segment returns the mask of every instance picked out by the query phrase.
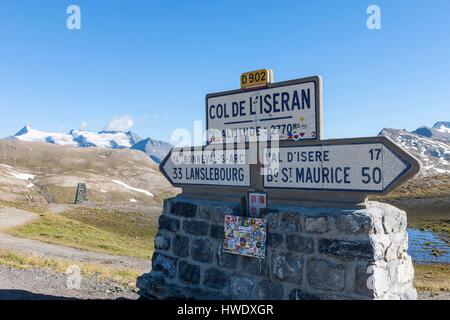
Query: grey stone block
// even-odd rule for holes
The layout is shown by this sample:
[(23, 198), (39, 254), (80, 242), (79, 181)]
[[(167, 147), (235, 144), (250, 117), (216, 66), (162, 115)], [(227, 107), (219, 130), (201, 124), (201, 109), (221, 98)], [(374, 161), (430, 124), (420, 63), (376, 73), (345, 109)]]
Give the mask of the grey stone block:
[(203, 282), (204, 286), (215, 289), (222, 290), (227, 289), (229, 284), (229, 275), (228, 275), (224, 272), (215, 268), (210, 268), (205, 271), (205, 275), (204, 280)]
[(224, 228), (223, 224), (221, 225), (214, 225), (214, 224), (210, 226), (210, 229), (209, 236), (214, 239), (219, 240), (224, 240)]
[(313, 239), (305, 238), (297, 234), (290, 234), (286, 236), (286, 245), (287, 249), (295, 252), (302, 253), (312, 253), (314, 249), (314, 243)]
[(347, 234), (359, 234), (363, 233), (367, 234), (373, 232), (374, 228), (371, 217), (357, 214), (345, 214), (337, 217), (336, 222), (336, 228), (341, 232)]
[(251, 278), (239, 276), (238, 276), (231, 278), (230, 287), (230, 294), (233, 299), (241, 300), (245, 300), (254, 299), (255, 295), (255, 286), (256, 288), (255, 280)]
[(211, 223), (219, 224), (223, 224), (224, 222), (224, 216), (227, 215), (237, 215), (232, 207), (224, 206), (213, 205), (209, 206), (204, 205), (200, 205), (197, 210), (198, 214), (201, 219), (205, 220)]
[(170, 250), (171, 240), (170, 236), (166, 235), (158, 234), (155, 238), (155, 249), (164, 250)]
[(152, 271), (159, 271), (164, 274), (167, 278), (172, 278), (176, 277), (177, 269), (177, 260), (176, 258), (160, 253), (156, 252), (153, 254), (152, 261)]
[(300, 214), (294, 213), (284, 213), (281, 215), (280, 222), (280, 231), (289, 232), (298, 232), (302, 231), (301, 222), (301, 218)]
[(329, 290), (336, 291), (343, 290), (345, 285), (345, 270), (343, 266), (339, 264), (332, 263), (325, 260), (318, 260), (314, 259), (307, 262), (307, 275), (308, 281), (310, 286), (316, 289)]
[(336, 240), (324, 239), (318, 241), (319, 252), (324, 254), (328, 254), (336, 257), (341, 259), (352, 260), (374, 260), (375, 249), (372, 244), (368, 241), (358, 241)]
[(212, 262), (214, 254), (212, 247), (211, 242), (205, 239), (194, 239), (192, 242), (191, 251), (191, 255), (194, 260), (199, 262), (210, 263)]
[(200, 280), (200, 268), (197, 266), (188, 263), (184, 261), (180, 261), (179, 264), (178, 277), (183, 281), (187, 282), (191, 284), (199, 284)]
[(368, 272), (368, 267), (370, 266), (366, 265), (368, 266), (357, 266), (355, 272), (355, 291), (360, 294), (367, 297), (373, 298), (374, 296), (374, 290), (370, 289), (369, 288), (368, 279), (372, 276), (372, 272)]
[(167, 285), (165, 280), (164, 275), (159, 272), (152, 271), (151, 273), (147, 273), (137, 278), (136, 287), (139, 288), (139, 295), (144, 298), (154, 300), (165, 296), (167, 292)]
[(179, 230), (180, 228), (180, 221), (177, 219), (169, 217), (165, 215), (161, 215), (159, 218), (159, 228), (165, 230), (172, 232), (175, 232)]
[(393, 233), (403, 231), (406, 229), (406, 216), (404, 212), (403, 211), (396, 209), (398, 210), (391, 210), (387, 212), (383, 218), (383, 226), (385, 233)]
[(261, 218), (265, 219), (269, 230), (277, 230), (279, 225), (279, 219), (280, 213), (279, 215), (279, 210), (275, 209), (267, 208), (263, 208), (265, 209), (261, 209)]
[(197, 236), (203, 236), (207, 235), (209, 228), (209, 224), (206, 222), (187, 219), (183, 222), (183, 229), (186, 233)]
[(173, 244), (172, 249), (174, 254), (179, 257), (185, 257), (189, 256), (189, 237), (180, 235), (176, 235), (173, 239)]
[(290, 253), (283, 254), (278, 252), (272, 254), (272, 274), (274, 278), (283, 281), (289, 281), (294, 282), (298, 284), (302, 283), (305, 260), (301, 255), (297, 255)]
[(284, 290), (283, 286), (279, 283), (267, 280), (263, 280), (258, 283), (257, 290), (257, 295), (258, 299), (265, 300), (278, 300), (282, 299), (284, 291)]
[(267, 237), (267, 246), (269, 250), (271, 249), (278, 248), (283, 242), (283, 235), (281, 234), (270, 232), (268, 232)]
[(269, 260), (268, 258), (264, 259), (260, 259), (252, 257), (242, 256), (241, 259), (241, 268), (243, 272), (260, 276), (268, 277), (270, 272)]
[(222, 250), (221, 252), (216, 254), (216, 257), (217, 265), (223, 267), (231, 269), (235, 269), (238, 265), (241, 256), (236, 254), (229, 253)]
[(305, 292), (300, 289), (293, 289), (289, 294), (289, 300), (320, 300), (320, 296), (312, 294)]
[(171, 198), (169, 199), (164, 199), (163, 202), (163, 211), (161, 212), (166, 213), (170, 214), (170, 208), (172, 200)]
[(182, 217), (190, 218), (195, 217), (197, 209), (197, 205), (187, 202), (173, 202), (171, 206), (171, 214)]
[(327, 217), (307, 217), (305, 220), (305, 231), (309, 233), (323, 233), (327, 232), (329, 228), (328, 225)]

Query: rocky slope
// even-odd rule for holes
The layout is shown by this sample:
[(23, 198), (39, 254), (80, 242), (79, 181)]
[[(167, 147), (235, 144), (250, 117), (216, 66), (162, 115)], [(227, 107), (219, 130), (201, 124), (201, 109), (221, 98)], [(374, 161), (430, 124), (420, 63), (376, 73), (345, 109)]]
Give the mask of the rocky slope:
[(158, 167), (150, 158), (140, 151), (125, 149), (83, 148), (67, 146), (62, 146), (46, 143), (2, 139), (0, 143), (0, 200), (19, 202), (24, 201), (39, 203), (73, 203), (77, 184), (84, 181), (87, 185), (88, 199), (96, 203), (126, 204), (157, 204), (168, 195), (176, 192), (159, 171)]
[(171, 149), (173, 147), (169, 143), (152, 139), (148, 138), (141, 141), (132, 146), (131, 149), (135, 150), (139, 150), (144, 152), (149, 155), (152, 160), (159, 164), (165, 157)]
[[(422, 164), (422, 169), (419, 175), (421, 177), (443, 175), (450, 175), (450, 142), (447, 142), (447, 137), (450, 141), (450, 128), (449, 123), (443, 122), (439, 122), (433, 126), (430, 137), (424, 136), (425, 132), (420, 128), (413, 132), (403, 130), (387, 128), (383, 129), (379, 134), (389, 137), (407, 150), (419, 159)], [(418, 131), (424, 133), (422, 134), (416, 133)], [(444, 133), (448, 130), (449, 134)], [(440, 135), (434, 132), (438, 132)]]

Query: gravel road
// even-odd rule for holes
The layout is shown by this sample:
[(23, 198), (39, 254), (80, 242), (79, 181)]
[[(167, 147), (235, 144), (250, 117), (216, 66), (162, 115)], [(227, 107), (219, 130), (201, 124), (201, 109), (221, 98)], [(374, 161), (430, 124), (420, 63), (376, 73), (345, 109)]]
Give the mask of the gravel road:
[(82, 278), (79, 289), (69, 289), (67, 285), (67, 276), (64, 274), (38, 269), (17, 270), (4, 266), (0, 266), (0, 300), (43, 300), (66, 299), (135, 299), (139, 298), (135, 291), (130, 288), (121, 286), (113, 282), (108, 280), (100, 282), (92, 278)]

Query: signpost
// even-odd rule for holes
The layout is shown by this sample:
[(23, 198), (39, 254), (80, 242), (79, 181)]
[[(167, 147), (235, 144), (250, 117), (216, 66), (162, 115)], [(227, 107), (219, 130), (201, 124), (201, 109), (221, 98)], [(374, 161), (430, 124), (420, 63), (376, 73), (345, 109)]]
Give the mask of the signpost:
[(380, 136), (369, 138), (330, 140), (323, 143), (305, 146), (299, 145), (285, 146), (278, 149), (264, 148), (263, 153), (264, 165), (266, 170), (263, 181), (264, 188), (270, 188), (323, 191), (347, 191), (367, 193), (380, 193), (388, 191), (399, 182), (404, 181), (418, 172), (420, 167), (416, 159), (406, 153), (402, 149), (387, 138)]
[[(262, 80), (261, 75), (273, 77), (267, 68), (243, 74), (241, 78), (242, 89), (206, 95), (206, 112), (208, 145), (203, 147), (174, 148), (160, 165), (161, 172), (174, 186), (183, 188), (183, 196), (197, 199), (239, 201), (249, 192), (265, 194), (268, 204), (286, 204), (329, 207), (354, 206), (365, 201), (369, 194), (386, 194), (419, 172), (420, 164), (416, 159), (388, 138), (382, 136), (363, 138), (332, 140), (322, 140), (322, 80), (318, 76), (277, 83), (265, 83), (271, 79)], [(261, 84), (265, 87), (252, 87)], [(260, 141), (265, 140), (264, 146)]]
[(269, 83), (265, 88), (252, 90), (236, 90), (206, 95), (206, 128), (208, 132), (208, 143), (239, 142), (255, 141), (262, 136), (267, 136), (267, 140), (289, 140), (293, 141), (308, 140), (317, 140), (321, 138), (322, 128), (322, 119), (321, 115), (322, 109), (322, 82), (320, 77), (311, 77), (276, 83)]
[(185, 185), (217, 186), (250, 187), (250, 169), (249, 150), (231, 148), (231, 149), (201, 147), (187, 148), (173, 148), (160, 165), (160, 170), (163, 174), (174, 186), (181, 187)]
[[(186, 291), (182, 282), (193, 272), (176, 267), (177, 258), (198, 265), (197, 272), (208, 272), (212, 262), (211, 257), (217, 252), (220, 259), (222, 251), (251, 257), (243, 265), (230, 271), (236, 274), (261, 271), (262, 261), (257, 264), (253, 258), (269, 259), (279, 266), (274, 284), (282, 289), (262, 295), (276, 299), (297, 296), (295, 286), (299, 276), (311, 285), (313, 295), (319, 289), (321, 297), (333, 296), (345, 298), (408, 298), (414, 296), (412, 263), (407, 254), (397, 255), (398, 248), (403, 248), (407, 243), (404, 213), (396, 208), (366, 201), (370, 194), (385, 195), (418, 173), (421, 165), (415, 158), (389, 138), (381, 136), (361, 138), (322, 140), (321, 77), (314, 77), (278, 83), (261, 84), (260, 72), (243, 73), (241, 90), (206, 95), (207, 129), (216, 131), (208, 133), (208, 146), (172, 149), (160, 165), (161, 172), (174, 186), (182, 188), (182, 193), (168, 202), (163, 212), (171, 222), (171, 214), (182, 216), (182, 230), (187, 234), (178, 240), (186, 249), (191, 243), (191, 250), (176, 250), (175, 242), (170, 256), (166, 255), (167, 245), (159, 246), (153, 257), (154, 270), (166, 270), (176, 281), (160, 284), (145, 280), (149, 294), (164, 297), (175, 295), (196, 297), (191, 285)], [(363, 290), (339, 292), (344, 287), (357, 288), (368, 281), (376, 270), (382, 270), (376, 281), (384, 286), (369, 286)], [(401, 281), (386, 274), (386, 260), (395, 267), (401, 266), (403, 274)], [(228, 288), (210, 290), (201, 288), (202, 296), (214, 295), (228, 297), (230, 293)], [(162, 226), (170, 240), (180, 231), (172, 227)], [(304, 252), (308, 257), (292, 260), (289, 256), (292, 251)], [(262, 291), (271, 291), (273, 279), (259, 272), (262, 281), (270, 280), (270, 287), (265, 286)], [(367, 225), (385, 226), (381, 233)], [(305, 263), (309, 266), (306, 273), (298, 268)], [(223, 280), (214, 273), (211, 278), (216, 282)], [(365, 267), (369, 264), (371, 268), (365, 277)], [(388, 229), (384, 220), (391, 218)], [(224, 239), (220, 247), (217, 239)], [(265, 88), (254, 88), (255, 83)], [(249, 298), (260, 297), (259, 293)], [(219, 224), (223, 218), (223, 228)]]

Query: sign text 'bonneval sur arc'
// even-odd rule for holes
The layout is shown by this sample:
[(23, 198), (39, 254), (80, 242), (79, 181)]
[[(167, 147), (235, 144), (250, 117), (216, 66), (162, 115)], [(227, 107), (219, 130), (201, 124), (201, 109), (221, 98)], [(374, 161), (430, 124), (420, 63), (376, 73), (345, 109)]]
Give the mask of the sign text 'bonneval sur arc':
[(417, 173), (421, 167), (418, 161), (386, 137), (380, 136), (376, 137), (332, 140), (321, 141), (321, 143), (302, 146), (286, 146), (278, 148), (264, 148), (263, 153), (263, 159), (265, 170), (263, 182), (265, 188), (308, 190), (341, 191), (347, 191), (373, 193), (388, 191)]
[(208, 132), (208, 143), (255, 141), (259, 137), (263, 135), (269, 139), (298, 141), (303, 140), (316, 140), (321, 139), (322, 123), (321, 115), (322, 109), (322, 81), (319, 76), (276, 83), (270, 83), (264, 88), (249, 90), (243, 89), (210, 94), (206, 95), (206, 128)]
[(160, 170), (169, 181), (175, 186), (190, 185), (223, 186), (250, 187), (250, 169), (249, 150), (236, 148), (228, 149), (223, 149), (220, 147), (187, 147), (185, 148), (173, 148), (160, 165)]

